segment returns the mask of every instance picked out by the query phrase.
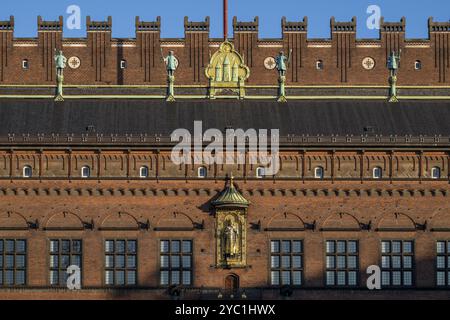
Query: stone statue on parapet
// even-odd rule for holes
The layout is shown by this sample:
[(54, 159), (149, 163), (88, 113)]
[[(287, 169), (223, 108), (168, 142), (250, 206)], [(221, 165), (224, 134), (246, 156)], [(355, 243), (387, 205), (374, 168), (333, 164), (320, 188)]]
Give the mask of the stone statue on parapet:
[(175, 72), (178, 67), (178, 59), (175, 57), (174, 52), (175, 51), (169, 51), (168, 55), (165, 58), (164, 56), (161, 48), (161, 52), (163, 60), (166, 66), (167, 73), (169, 77), (174, 75)]
[(389, 102), (398, 102), (397, 91), (397, 78), (398, 70), (400, 66), (401, 54), (401, 50), (397, 53), (393, 50), (387, 60), (387, 69), (388, 67), (390, 73), (389, 80), (390, 89), (389, 96)]
[(166, 66), (168, 84), (166, 101), (170, 101), (171, 102), (175, 101), (174, 91), (175, 73), (175, 72), (178, 67), (179, 62), (178, 61), (174, 54), (174, 51), (169, 51), (169, 54), (165, 57), (164, 57), (162, 49), (161, 50), (161, 55), (164, 62)]
[(279, 85), (278, 94), (278, 102), (285, 102), (287, 101), (286, 94), (286, 75), (287, 69), (290, 63), (292, 51), (292, 49), (291, 49), (288, 56), (285, 55), (283, 51), (280, 51), (278, 56), (275, 58), (276, 68), (277, 68), (279, 77), (278, 78)]
[(56, 66), (57, 75), (63, 76), (63, 72), (66, 67), (67, 61), (67, 59), (63, 54), (62, 50), (59, 50), (59, 54), (58, 52), (54, 57), (55, 62)]
[[(54, 57), (56, 69), (56, 77), (57, 85), (56, 92), (55, 101), (64, 101), (63, 94), (64, 69), (66, 68), (67, 60), (67, 59), (63, 54), (62, 50), (59, 50), (59, 51)], [(55, 51), (56, 53), (56, 48)]]
[(398, 54), (394, 51), (393, 50), (388, 58), (387, 65), (387, 66), (390, 71), (390, 75), (392, 76), (396, 76), (399, 68), (400, 67), (401, 53), (401, 49)]
[(276, 64), (276, 67), (278, 71), (279, 75), (280, 78), (285, 76), (286, 74), (287, 69), (289, 65), (291, 57), (292, 49), (291, 49), (289, 53), (289, 56), (286, 56), (283, 51), (280, 51), (278, 56), (277, 56), (275, 60)]

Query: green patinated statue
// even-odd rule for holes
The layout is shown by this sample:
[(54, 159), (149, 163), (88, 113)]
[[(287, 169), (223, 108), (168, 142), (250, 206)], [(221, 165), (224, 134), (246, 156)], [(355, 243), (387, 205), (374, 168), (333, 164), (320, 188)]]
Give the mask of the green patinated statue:
[(169, 52), (168, 56), (164, 57), (163, 56), (164, 63), (165, 61), (167, 73), (169, 77), (174, 75), (175, 72), (178, 67), (178, 61), (174, 54), (174, 51), (169, 51)]
[(56, 68), (57, 91), (56, 94), (55, 101), (63, 101), (63, 93), (64, 69), (66, 68), (67, 60), (67, 59), (63, 54), (62, 50), (59, 50), (59, 54), (58, 52), (54, 57)]
[(169, 101), (175, 101), (174, 91), (175, 73), (175, 72), (178, 67), (178, 60), (175, 56), (173, 51), (169, 51), (169, 52), (168, 56), (164, 57), (163, 53), (161, 48), (161, 55), (166, 67), (168, 79), (168, 85), (167, 96), (166, 100)]
[(398, 54), (393, 51), (391, 53), (388, 59), (387, 66), (390, 71), (391, 75), (390, 73), (391, 76), (396, 76), (399, 68), (400, 66), (400, 62), (401, 56), (400, 58), (401, 53), (401, 49), (400, 52)]
[(279, 85), (278, 102), (285, 102), (287, 101), (286, 96), (286, 91), (285, 87), (286, 81), (286, 74), (291, 58), (292, 48), (289, 53), (289, 56), (286, 56), (283, 51), (280, 51), (279, 55), (275, 58), (276, 67), (278, 71), (279, 76), (278, 79)]
[(290, 62), (291, 49), (289, 56), (287, 57), (282, 50), (278, 55), (275, 60), (277, 69), (279, 74), (279, 77), (282, 77), (286, 75), (287, 68)]
[(390, 86), (390, 95), (389, 102), (398, 102), (397, 93), (397, 78), (398, 70), (400, 66), (401, 54), (401, 49), (398, 54), (396, 52), (392, 51), (389, 57), (388, 56), (387, 67), (390, 72), (389, 82)]

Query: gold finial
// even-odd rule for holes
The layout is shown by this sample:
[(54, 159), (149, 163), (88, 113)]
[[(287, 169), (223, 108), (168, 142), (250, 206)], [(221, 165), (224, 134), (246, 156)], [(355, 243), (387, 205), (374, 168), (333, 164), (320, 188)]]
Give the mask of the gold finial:
[(234, 186), (234, 177), (232, 172), (231, 171), (230, 178), (230, 187), (233, 188)]

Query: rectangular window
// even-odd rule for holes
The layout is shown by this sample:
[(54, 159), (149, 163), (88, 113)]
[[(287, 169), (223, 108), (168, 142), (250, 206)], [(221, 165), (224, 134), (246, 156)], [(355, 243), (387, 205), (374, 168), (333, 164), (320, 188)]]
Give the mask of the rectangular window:
[(20, 286), (26, 284), (26, 259), (27, 247), (26, 240), (22, 239), (17, 240), (13, 239), (0, 239), (0, 286)]
[(50, 285), (55, 286), (67, 286), (67, 279), (69, 275), (67, 272), (67, 268), (72, 265), (78, 266), (81, 271), (82, 265), (82, 240), (58, 239), (51, 239), (50, 242), (50, 246), (49, 250), (50, 258), (49, 264), (50, 271), (49, 275), (50, 279)]
[(326, 243), (326, 286), (358, 286), (359, 263), (358, 254), (359, 254), (358, 241), (354, 240), (328, 240)]
[(437, 241), (436, 246), (436, 285), (441, 287), (444, 286), (450, 286), (450, 241)]
[(302, 240), (271, 240), (271, 259), (270, 263), (271, 285), (276, 286), (288, 285), (299, 286), (303, 285), (303, 244)]
[(414, 245), (413, 241), (395, 240), (383, 240), (381, 243), (381, 252), (382, 282), (382, 286), (388, 287), (413, 286), (414, 270)]
[(105, 284), (111, 286), (132, 286), (137, 284), (137, 240), (126, 240), (123, 239), (119, 240), (105, 240)]
[(175, 285), (191, 286), (192, 284), (193, 257), (192, 240), (160, 240), (160, 285), (164, 286)]

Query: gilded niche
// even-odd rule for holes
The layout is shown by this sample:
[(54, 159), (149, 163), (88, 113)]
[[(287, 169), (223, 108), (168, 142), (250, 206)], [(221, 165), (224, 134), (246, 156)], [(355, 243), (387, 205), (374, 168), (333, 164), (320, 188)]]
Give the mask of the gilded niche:
[(205, 71), (206, 76), (209, 80), (210, 87), (209, 90), (209, 98), (214, 99), (217, 94), (224, 94), (230, 92), (236, 94), (241, 98), (245, 98), (245, 81), (250, 77), (250, 69), (245, 65), (243, 57), (236, 51), (233, 44), (229, 41), (225, 41), (220, 45), (219, 50), (210, 57), (210, 61)]
[(242, 267), (246, 267), (246, 236), (247, 208), (249, 203), (239, 192), (235, 187), (232, 178), (216, 200), (211, 203), (215, 206), (216, 229), (216, 265), (223, 268)]

